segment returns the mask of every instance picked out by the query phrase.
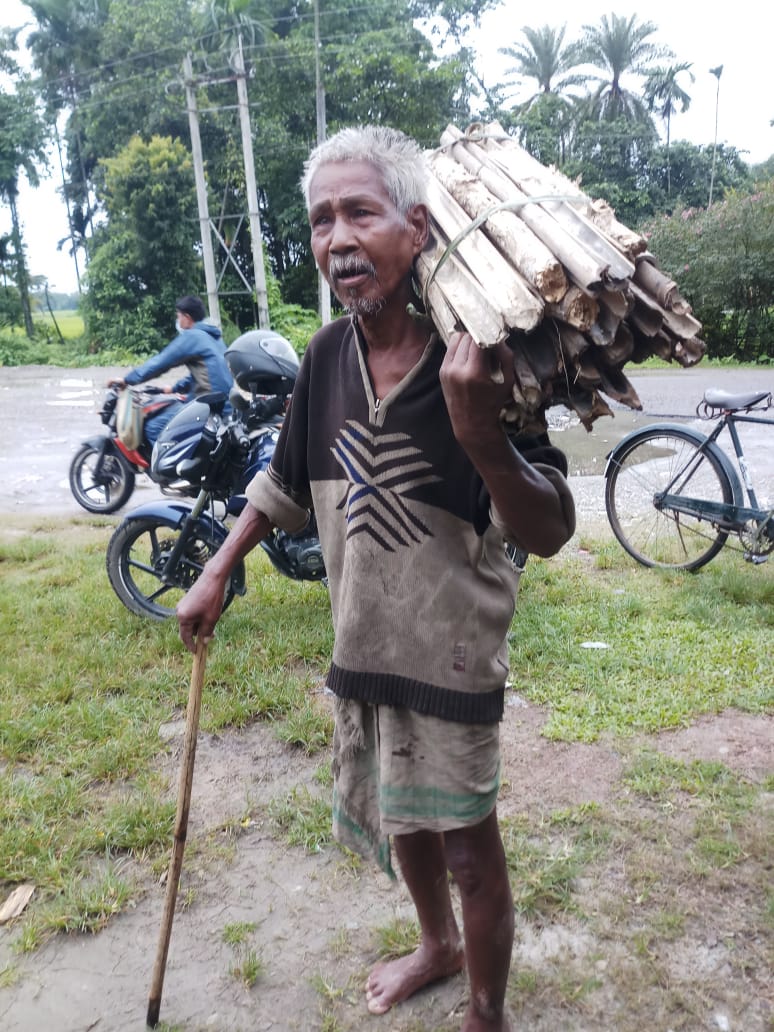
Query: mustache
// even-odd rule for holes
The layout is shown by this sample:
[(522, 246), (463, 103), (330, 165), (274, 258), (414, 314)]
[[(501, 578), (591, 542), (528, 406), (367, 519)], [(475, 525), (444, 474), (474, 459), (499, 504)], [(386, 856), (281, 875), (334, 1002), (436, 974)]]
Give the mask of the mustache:
[(335, 281), (343, 276), (366, 275), (376, 278), (376, 269), (373, 263), (361, 257), (350, 255), (339, 256), (335, 255), (329, 260), (328, 273), (331, 280)]

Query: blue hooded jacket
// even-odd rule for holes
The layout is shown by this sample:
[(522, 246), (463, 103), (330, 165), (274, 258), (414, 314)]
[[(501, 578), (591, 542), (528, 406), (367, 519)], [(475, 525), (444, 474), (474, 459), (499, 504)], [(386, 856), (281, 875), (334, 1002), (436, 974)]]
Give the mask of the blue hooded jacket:
[(186, 401), (203, 394), (213, 392), (221, 392), (228, 396), (234, 382), (225, 359), (226, 346), (219, 328), (201, 320), (191, 328), (180, 332), (162, 351), (128, 373), (124, 377), (126, 384), (133, 385), (145, 382), (175, 367), (184, 365), (188, 367), (189, 373), (174, 384), (172, 391), (186, 395)]

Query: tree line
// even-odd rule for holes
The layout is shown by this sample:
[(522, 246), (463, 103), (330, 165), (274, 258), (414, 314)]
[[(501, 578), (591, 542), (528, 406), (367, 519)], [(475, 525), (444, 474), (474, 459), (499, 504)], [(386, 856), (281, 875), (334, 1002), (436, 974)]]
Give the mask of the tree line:
[[(317, 136), (319, 85), (324, 89), (326, 128), (369, 121), (398, 126), (427, 147), (435, 147), (445, 125), (496, 119), (543, 163), (557, 165), (593, 196), (605, 197), (625, 224), (658, 235), (663, 251), (656, 254), (677, 279), (702, 263), (700, 246), (690, 262), (680, 261), (686, 225), (680, 214), (690, 208), (694, 228), (723, 204), (727, 250), (731, 255), (729, 224), (747, 226), (748, 210), (734, 217), (734, 203), (770, 190), (772, 163), (752, 170), (733, 147), (673, 140), (679, 116), (689, 106), (693, 68), (656, 41), (658, 28), (650, 21), (610, 14), (567, 41), (565, 26), (523, 27), (502, 53), (511, 63), (501, 82), (485, 87), (466, 39), (470, 30), (499, 0), (216, 0), (24, 0), (33, 22), (26, 40), (35, 67), (27, 74), (18, 66), (18, 33), (7, 31), (0, 38), (0, 69), (14, 85), (0, 88), (0, 198), (11, 213), (11, 232), (0, 239), (0, 267), (6, 299), (12, 296), (28, 331), (30, 278), (16, 208), (20, 176), (35, 184), (48, 145), (61, 148), (70, 234), (60, 245), (74, 251), (84, 272), (82, 305), (89, 349), (150, 353), (169, 338), (174, 299), (183, 292), (205, 292), (185, 87), (193, 88), (200, 120), (211, 219), (215, 223), (222, 309), (227, 335), (256, 324), (255, 298), (244, 287), (254, 278), (235, 84), (237, 47), (244, 55), (272, 325), (302, 346), (314, 324), (318, 288), (298, 179)], [(755, 289), (741, 285), (732, 300), (711, 296), (710, 278), (680, 284), (702, 318), (702, 305), (721, 315), (710, 320), (712, 348), (719, 354), (755, 333), (752, 358), (774, 354), (764, 270), (758, 269)], [(513, 100), (516, 82), (535, 84), (527, 100)], [(772, 253), (770, 220), (759, 241)], [(186, 84), (182, 69), (189, 54), (194, 78)], [(754, 267), (759, 257), (745, 253), (744, 268)], [(668, 236), (677, 222), (679, 245)], [(14, 306), (0, 302), (0, 318)], [(734, 327), (723, 314), (733, 307)]]

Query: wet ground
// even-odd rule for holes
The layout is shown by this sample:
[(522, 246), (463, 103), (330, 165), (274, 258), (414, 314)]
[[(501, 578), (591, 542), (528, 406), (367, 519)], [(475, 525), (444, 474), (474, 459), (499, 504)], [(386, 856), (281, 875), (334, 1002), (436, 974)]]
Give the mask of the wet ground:
[[(48, 366), (0, 367), (0, 462), (3, 472), (0, 511), (79, 515), (84, 512), (73, 499), (68, 485), (68, 468), (73, 455), (84, 438), (105, 432), (98, 415), (109, 377), (123, 374), (124, 368), (67, 369)], [(636, 426), (662, 419), (691, 420), (706, 387), (742, 392), (761, 388), (774, 392), (774, 369), (713, 369), (699, 367), (641, 371), (629, 366), (626, 372), (642, 400), (643, 412), (633, 412), (613, 403), (614, 418), (601, 417), (588, 433), (564, 407), (550, 410), (550, 432), (554, 442), (568, 454), (571, 480), (581, 518), (604, 519), (603, 478), (606, 455), (617, 441)], [(745, 430), (743, 439), (756, 483), (774, 485), (774, 437), (765, 429)], [(129, 508), (160, 496), (158, 490), (146, 477), (139, 477)], [(164, 378), (172, 383), (173, 373)]]

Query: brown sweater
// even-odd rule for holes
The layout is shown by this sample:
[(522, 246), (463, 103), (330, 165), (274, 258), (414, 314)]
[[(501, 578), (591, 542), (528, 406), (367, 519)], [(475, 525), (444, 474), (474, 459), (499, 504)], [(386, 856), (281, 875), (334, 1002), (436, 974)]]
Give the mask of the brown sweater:
[[(324, 326), (312, 339), (302, 364), (292, 401), (269, 471), (257, 475), (246, 491), (251, 504), (289, 532), (302, 528), (312, 505), (316, 515), (329, 581), (335, 640), (328, 685), (338, 696), (409, 708), (451, 720), (486, 724), (501, 719), (508, 666), (507, 634), (514, 610), (518, 577), (504, 553), (503, 528), (496, 525), (483, 482), (454, 437), (438, 377), (445, 346), (434, 337), (417, 365), (383, 400), (376, 402), (365, 362), (363, 344), (349, 317)], [(560, 472), (541, 466), (562, 491), (568, 491)]]

